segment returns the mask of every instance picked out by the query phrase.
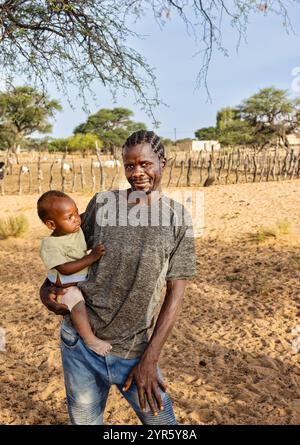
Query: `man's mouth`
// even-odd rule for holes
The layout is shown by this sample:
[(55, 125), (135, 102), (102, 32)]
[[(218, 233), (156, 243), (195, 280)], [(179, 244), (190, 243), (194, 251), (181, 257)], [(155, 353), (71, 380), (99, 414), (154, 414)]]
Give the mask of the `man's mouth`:
[(149, 184), (149, 181), (147, 180), (143, 181), (134, 181), (133, 184), (135, 186), (139, 186)]

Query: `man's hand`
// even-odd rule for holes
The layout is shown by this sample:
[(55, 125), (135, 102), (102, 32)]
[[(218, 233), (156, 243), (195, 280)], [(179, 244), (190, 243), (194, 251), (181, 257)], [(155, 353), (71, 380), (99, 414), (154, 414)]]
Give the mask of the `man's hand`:
[(166, 387), (160, 380), (157, 374), (157, 362), (147, 359), (147, 357), (143, 356), (140, 362), (133, 368), (128, 376), (123, 388), (123, 391), (127, 391), (133, 383), (133, 379), (135, 382), (137, 387), (140, 406), (143, 412), (146, 408), (146, 400), (148, 403), (154, 416), (157, 416), (159, 410), (164, 410), (164, 409), (160, 393), (159, 386), (165, 393)]
[(56, 288), (48, 281), (50, 280), (46, 280), (40, 289), (40, 298), (42, 302), (49, 310), (53, 312), (57, 315), (66, 315), (70, 312), (67, 306), (63, 304), (58, 303), (57, 298), (58, 300), (58, 296), (64, 293), (64, 289)]
[(174, 324), (182, 302), (186, 281), (179, 279), (177, 280), (171, 280), (167, 281), (167, 290), (164, 302), (162, 306), (159, 314), (150, 340), (139, 363), (133, 368), (128, 376), (123, 389), (124, 391), (128, 390), (134, 379), (137, 387), (140, 405), (142, 410), (146, 408), (145, 401), (146, 398), (154, 415), (157, 415), (157, 407), (163, 411), (163, 405), (160, 395), (159, 386), (165, 393), (166, 387), (159, 379), (157, 373), (157, 365), (162, 348)]

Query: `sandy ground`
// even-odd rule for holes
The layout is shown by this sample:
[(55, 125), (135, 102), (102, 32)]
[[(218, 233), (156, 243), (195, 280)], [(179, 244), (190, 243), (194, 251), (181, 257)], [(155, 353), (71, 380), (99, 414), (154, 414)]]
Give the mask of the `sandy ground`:
[[(215, 186), (205, 190), (205, 235), (197, 240), (198, 276), (188, 284), (183, 308), (179, 319), (165, 346), (160, 362), (178, 420), (181, 424), (300, 424), (300, 371), (299, 356), (293, 349), (293, 329), (300, 325), (300, 287), (299, 283), (300, 255), (300, 181), (288, 181), (280, 183), (267, 183)], [(40, 240), (48, 232), (39, 221), (35, 211), (36, 195), (0, 197), (0, 217), (15, 213), (25, 213), (30, 221), (30, 232), (22, 239), (0, 240), (0, 269), (1, 293), (0, 326), (6, 330), (6, 352), (0, 352), (0, 424), (66, 424), (68, 420), (59, 350), (59, 328), (60, 318), (48, 312), (39, 301), (38, 288), (44, 277), (44, 270), (38, 255)], [(105, 421), (109, 424), (138, 424), (135, 414), (113, 387), (106, 408)], [(249, 233), (255, 234), (261, 224), (271, 229), (286, 218), (290, 223), (289, 232), (258, 244), (249, 239)], [(82, 211), (90, 196), (75, 194), (74, 198)]]

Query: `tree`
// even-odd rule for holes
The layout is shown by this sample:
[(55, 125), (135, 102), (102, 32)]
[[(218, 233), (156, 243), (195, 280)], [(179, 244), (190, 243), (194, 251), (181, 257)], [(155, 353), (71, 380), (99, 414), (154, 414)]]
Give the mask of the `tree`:
[(82, 152), (84, 156), (90, 151), (95, 151), (96, 143), (100, 149), (102, 146), (102, 141), (94, 134), (82, 134), (78, 133), (68, 139), (67, 147), (70, 152), (75, 151), (80, 151)]
[(195, 137), (199, 140), (216, 140), (217, 138), (217, 132), (216, 128), (211, 126), (212, 127), (206, 127), (200, 128), (200, 129), (195, 131)]
[(216, 130), (217, 138), (221, 145), (225, 146), (246, 145), (253, 143), (253, 132), (250, 124), (246, 121), (241, 119), (240, 112), (237, 108), (227, 107), (222, 109), (217, 113), (216, 124)]
[(161, 141), (165, 147), (168, 146), (172, 146), (174, 145), (174, 141), (169, 138), (165, 138), (161, 137), (161, 139), (160, 137)]
[(85, 123), (81, 124), (75, 128), (74, 133), (87, 134), (87, 133), (96, 135), (103, 143), (104, 151), (109, 151), (113, 154), (115, 149), (121, 147), (124, 142), (131, 133), (139, 129), (146, 129), (145, 124), (133, 121), (130, 119), (133, 115), (132, 111), (128, 109), (118, 107), (120, 108), (108, 109), (100, 109), (97, 113), (90, 115)]
[(288, 149), (288, 144), (287, 135), (300, 130), (300, 98), (290, 99), (286, 90), (277, 89), (272, 87), (262, 89), (257, 93), (242, 102), (238, 109), (241, 120), (248, 123), (252, 131), (253, 145), (260, 149), (267, 145), (281, 141)]
[(18, 144), (25, 142), (27, 137), (36, 132), (41, 133), (48, 133), (52, 131), (52, 126), (49, 122), (49, 118), (53, 117), (56, 111), (61, 110), (59, 102), (55, 100), (50, 100), (47, 96), (28, 86), (14, 88), (6, 92), (0, 92), (0, 132), (2, 139), (6, 136), (7, 145), (12, 144), (12, 148), (16, 148)]
[[(289, 99), (287, 91), (271, 87), (262, 89), (257, 93), (246, 99), (242, 103), (236, 107), (227, 107), (220, 110), (217, 114), (216, 123), (216, 127), (210, 127), (212, 132), (215, 130), (216, 137), (222, 145), (250, 145), (257, 150), (261, 150), (266, 146), (274, 144), (280, 141), (288, 148), (288, 142), (287, 135), (300, 130), (300, 99)], [(204, 129), (198, 131), (206, 130)]]
[(49, 152), (65, 152), (65, 151), (68, 147), (69, 138), (55, 138), (49, 142), (48, 147)]
[[(0, 25), (1, 29), (0, 52), (0, 62), (3, 73), (9, 79), (16, 75), (26, 76), (30, 80), (34, 79), (39, 85), (45, 86), (48, 80), (54, 80), (59, 88), (66, 92), (68, 85), (75, 85), (79, 93), (85, 96), (85, 91), (90, 90), (94, 80), (98, 80), (115, 94), (120, 88), (133, 91), (140, 102), (151, 115), (153, 107), (159, 103), (153, 70), (139, 53), (127, 45), (128, 40), (139, 37), (135, 32), (135, 22), (145, 13), (152, 11), (156, 20), (163, 25), (177, 13), (188, 27), (188, 32), (195, 35), (200, 44), (199, 53), (203, 56), (198, 76), (198, 82), (206, 81), (209, 64), (215, 47), (226, 54), (226, 49), (222, 44), (222, 22), (228, 18), (236, 31), (238, 42), (246, 33), (250, 15), (257, 13), (282, 15), (286, 29), (290, 26), (287, 8), (282, 0), (275, 0), (271, 2), (258, 2), (251, 0), (233, 0), (229, 5), (223, 0), (204, 2), (197, 0), (135, 0), (131, 1), (123, 0), (3, 0), (0, 5)], [(298, 0), (290, 0), (289, 4), (298, 3)]]
[(14, 143), (14, 135), (10, 128), (4, 125), (0, 125), (0, 150), (6, 150), (12, 147)]

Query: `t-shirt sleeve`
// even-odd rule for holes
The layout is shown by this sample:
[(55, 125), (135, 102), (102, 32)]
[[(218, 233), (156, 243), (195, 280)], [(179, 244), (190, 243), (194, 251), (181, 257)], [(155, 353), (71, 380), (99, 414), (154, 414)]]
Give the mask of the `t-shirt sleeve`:
[(46, 239), (42, 241), (42, 243), (40, 251), (40, 256), (47, 270), (53, 269), (57, 266), (65, 263), (68, 262), (64, 254), (59, 247), (54, 245)]
[(89, 203), (82, 217), (81, 227), (86, 241), (87, 247), (88, 250), (92, 248), (93, 247), (94, 233), (96, 217), (96, 201), (97, 195), (96, 193)]
[(175, 228), (176, 232), (175, 245), (169, 257), (169, 265), (168, 270), (166, 276), (166, 280), (187, 279), (193, 278), (196, 274), (196, 268), (195, 245), (194, 241), (193, 228), (190, 220), (188, 224), (183, 224)]

